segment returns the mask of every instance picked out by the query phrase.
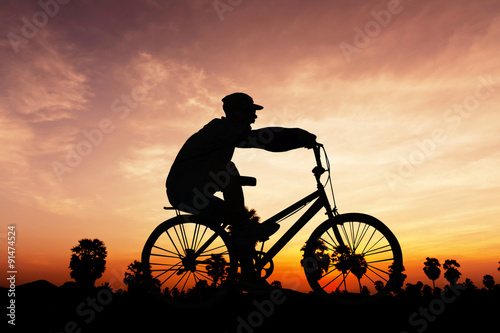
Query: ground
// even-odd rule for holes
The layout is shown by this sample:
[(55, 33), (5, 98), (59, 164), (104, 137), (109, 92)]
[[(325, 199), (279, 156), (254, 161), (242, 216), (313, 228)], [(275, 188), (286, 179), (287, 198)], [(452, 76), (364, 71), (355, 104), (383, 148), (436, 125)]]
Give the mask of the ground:
[[(16, 329), (25, 331), (48, 332), (141, 332), (174, 330), (189, 332), (223, 332), (250, 333), (257, 332), (316, 331), (320, 330), (352, 332), (446, 332), (489, 331), (498, 325), (496, 317), (500, 311), (500, 290), (489, 291), (481, 290), (457, 290), (431, 297), (408, 295), (383, 299), (373, 304), (358, 306), (349, 306), (333, 304), (313, 294), (306, 294), (284, 289), (277, 289), (270, 294), (260, 295), (233, 293), (211, 306), (196, 309), (190, 308), (182, 309), (174, 308), (152, 296), (126, 293), (115, 293), (106, 288), (99, 288), (85, 295), (70, 283), (57, 287), (46, 281), (37, 281), (16, 288)], [(2, 294), (7, 296), (7, 290), (3, 289)]]

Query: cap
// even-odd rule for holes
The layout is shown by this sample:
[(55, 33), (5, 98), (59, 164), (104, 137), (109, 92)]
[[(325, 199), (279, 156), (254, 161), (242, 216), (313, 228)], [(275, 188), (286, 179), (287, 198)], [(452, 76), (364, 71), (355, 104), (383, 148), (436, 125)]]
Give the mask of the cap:
[(263, 108), (262, 106), (255, 104), (254, 103), (253, 99), (248, 95), (244, 93), (238, 92), (225, 96), (222, 100), (225, 106), (232, 108), (239, 109), (262, 110)]

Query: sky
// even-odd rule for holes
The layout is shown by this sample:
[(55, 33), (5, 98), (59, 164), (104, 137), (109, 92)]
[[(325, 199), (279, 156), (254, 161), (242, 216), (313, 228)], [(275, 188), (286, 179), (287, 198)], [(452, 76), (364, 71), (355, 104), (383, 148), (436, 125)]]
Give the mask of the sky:
[[(500, 2), (495, 0), (473, 1), (460, 0), (342, 1), (255, 0), (137, 1), (58, 0), (24, 1), (5, 0), (0, 3), (0, 172), (1, 242), (6, 249), (8, 226), (15, 225), (17, 284), (45, 278), (58, 286), (70, 279), (70, 250), (81, 238), (100, 238), (108, 250), (107, 270), (97, 284), (108, 282), (120, 289), (127, 265), (140, 258), (142, 247), (155, 226), (174, 215), (161, 209), (167, 204), (164, 182), (174, 158), (186, 139), (212, 119), (223, 116), (221, 98), (235, 91), (247, 92), (263, 107), (253, 128), (270, 126), (299, 127), (315, 134), (328, 152), (339, 213), (361, 212), (375, 216), (389, 226), (401, 243), (408, 281), (430, 283), (422, 271), (424, 258), (455, 259), (461, 264), (462, 281), (469, 277), (480, 287), (483, 275), (490, 274), (500, 282), (498, 269), (500, 258), (500, 176), (500, 123), (497, 109), (500, 101)], [(237, 150), (233, 159), (242, 174), (258, 178), (258, 187), (245, 189), (246, 203), (264, 219), (315, 190), (312, 150), (300, 149), (280, 154), (258, 150)], [(275, 259), (276, 271), (270, 279), (280, 280), (284, 287), (309, 291), (300, 263), (300, 248), (324, 216), (320, 216), (305, 227)], [(5, 249), (0, 255), (3, 268), (8, 259)], [(446, 283), (442, 274), (436, 285)]]

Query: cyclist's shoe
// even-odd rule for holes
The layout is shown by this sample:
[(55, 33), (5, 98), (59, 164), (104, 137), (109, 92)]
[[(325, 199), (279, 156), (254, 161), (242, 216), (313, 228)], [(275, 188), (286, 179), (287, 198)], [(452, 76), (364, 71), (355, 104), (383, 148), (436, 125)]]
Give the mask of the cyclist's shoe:
[(244, 245), (256, 242), (257, 241), (265, 241), (279, 229), (279, 224), (275, 223), (256, 223), (248, 222), (246, 223), (240, 223), (233, 226), (231, 233), (237, 245)]

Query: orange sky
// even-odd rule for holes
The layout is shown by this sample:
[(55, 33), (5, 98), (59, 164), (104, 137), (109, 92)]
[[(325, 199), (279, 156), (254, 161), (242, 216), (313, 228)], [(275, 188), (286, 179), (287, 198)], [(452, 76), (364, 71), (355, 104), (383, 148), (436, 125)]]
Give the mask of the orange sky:
[[(327, 148), (332, 165), (335, 189), (340, 212), (366, 212), (382, 220), (393, 230), (402, 245), (409, 281), (430, 283), (421, 270), (427, 256), (461, 262), (462, 281), (469, 276), (480, 286), (483, 275), (490, 274), (500, 281), (497, 269), (500, 258), (500, 204), (500, 124), (497, 111), (500, 100), (500, 69), (498, 63), (500, 32), (499, 1), (297, 1), (222, 1), (227, 7), (214, 8), (214, 1), (80, 1), (46, 7), (47, 15), (37, 1), (3, 1), (0, 5), (0, 29), (4, 37), (0, 42), (0, 122), (1, 240), (5, 250), (7, 226), (15, 223), (17, 232), (16, 255), (19, 284), (42, 278), (59, 285), (69, 280), (70, 249), (82, 238), (100, 238), (108, 248), (107, 271), (97, 284), (108, 281), (119, 288), (127, 265), (140, 257), (141, 248), (152, 229), (171, 215), (161, 209), (167, 204), (163, 181), (182, 142), (211, 119), (223, 115), (220, 99), (229, 93), (244, 90), (263, 106), (254, 128), (269, 126), (301, 127), (317, 135)], [(265, 218), (314, 190), (312, 152), (304, 149), (280, 154), (248, 150), (237, 151), (234, 159), (242, 174), (258, 177), (258, 187), (246, 189), (246, 202)], [(315, 226), (312, 222), (276, 259), (277, 272), (270, 278), (281, 280), (284, 286), (308, 291), (301, 272), (299, 250)], [(3, 268), (8, 254), (0, 254)]]

